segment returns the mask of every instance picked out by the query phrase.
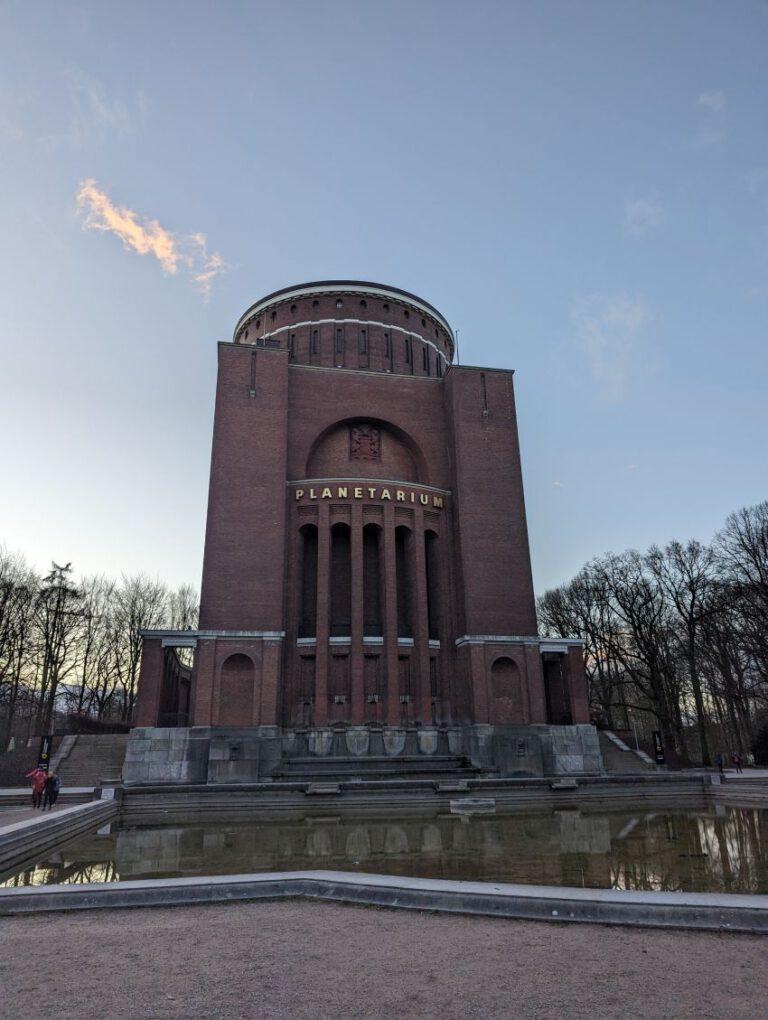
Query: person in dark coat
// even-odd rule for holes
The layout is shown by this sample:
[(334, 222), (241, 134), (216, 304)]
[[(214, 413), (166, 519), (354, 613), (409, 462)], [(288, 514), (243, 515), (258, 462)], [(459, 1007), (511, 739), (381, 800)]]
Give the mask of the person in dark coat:
[(55, 772), (49, 772), (46, 779), (43, 796), (43, 802), (42, 806), (43, 810), (52, 808), (56, 801), (60, 787), (60, 781)]

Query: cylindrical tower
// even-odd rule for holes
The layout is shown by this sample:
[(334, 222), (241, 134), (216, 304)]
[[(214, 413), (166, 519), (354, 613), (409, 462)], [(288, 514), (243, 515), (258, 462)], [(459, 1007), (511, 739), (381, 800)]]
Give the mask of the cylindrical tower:
[(452, 361), (454, 352), (454, 336), (445, 318), (428, 302), (400, 289), (367, 282), (347, 281), (322, 281), (279, 290), (263, 298), (250, 307), (237, 323), (233, 338), (235, 343), (288, 351), (290, 363), (441, 378)]

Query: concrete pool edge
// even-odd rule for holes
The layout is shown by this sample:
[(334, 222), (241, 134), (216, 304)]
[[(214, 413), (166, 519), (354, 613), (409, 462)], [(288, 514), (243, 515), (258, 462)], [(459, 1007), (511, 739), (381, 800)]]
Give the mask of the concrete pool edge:
[(299, 898), (362, 905), (507, 918), (768, 934), (768, 895), (648, 892), (442, 880), (334, 871), (298, 871), (240, 875), (130, 881), (119, 883), (25, 887), (0, 890), (0, 915), (20, 915), (56, 911), (135, 907), (153, 907), (252, 901), (262, 899)]
[(0, 873), (4, 872), (32, 856), (57, 846), (112, 819), (118, 814), (119, 805), (113, 791), (106, 791), (112, 795), (83, 804), (79, 804), (50, 813), (41, 812), (40, 816), (16, 822), (0, 828)]

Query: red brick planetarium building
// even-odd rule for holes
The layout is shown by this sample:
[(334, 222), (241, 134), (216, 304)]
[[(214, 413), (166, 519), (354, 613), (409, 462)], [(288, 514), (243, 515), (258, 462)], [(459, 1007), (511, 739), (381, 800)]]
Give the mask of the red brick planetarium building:
[[(326, 281), (285, 288), (257, 301), (238, 321), (232, 341), (220, 343), (199, 630), (145, 632), (137, 716), (125, 765), (126, 782), (210, 782), (329, 776), (455, 771), (471, 766), (505, 775), (532, 775), (601, 770), (596, 735), (589, 722), (582, 642), (538, 637), (521, 472), (512, 371), (454, 365), (455, 339), (447, 320), (430, 303), (398, 288), (358, 281)], [(193, 670), (183, 666), (175, 651), (179, 646), (195, 648)]]

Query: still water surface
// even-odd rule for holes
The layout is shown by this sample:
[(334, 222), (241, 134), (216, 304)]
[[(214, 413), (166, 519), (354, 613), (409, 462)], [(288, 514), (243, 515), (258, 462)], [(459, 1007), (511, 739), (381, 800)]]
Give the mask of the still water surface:
[(644, 808), (622, 813), (574, 809), (464, 816), (442, 814), (365, 817), (326, 814), (275, 820), (238, 819), (178, 824), (112, 824), (47, 853), (15, 875), (0, 876), (1, 886), (99, 882), (168, 877), (235, 874), (280, 870), (341, 870), (438, 878), (621, 889), (768, 893), (768, 811), (734, 807), (654, 811)]

